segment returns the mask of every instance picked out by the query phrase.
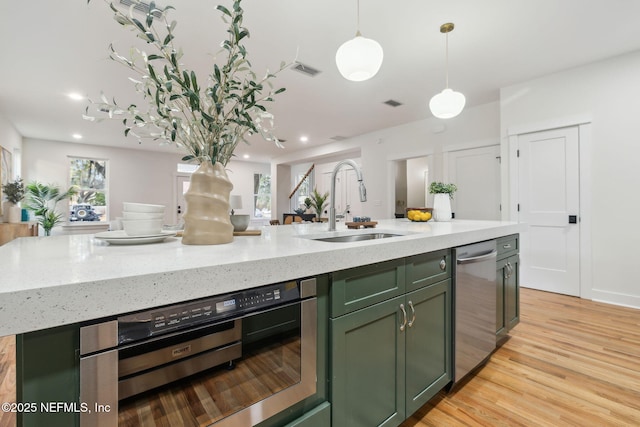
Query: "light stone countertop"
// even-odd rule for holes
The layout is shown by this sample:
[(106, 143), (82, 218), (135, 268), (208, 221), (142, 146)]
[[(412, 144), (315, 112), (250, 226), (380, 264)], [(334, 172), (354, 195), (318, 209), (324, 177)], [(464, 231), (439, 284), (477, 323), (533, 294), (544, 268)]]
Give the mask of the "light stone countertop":
[[(172, 237), (160, 243), (135, 245), (111, 245), (90, 235), (73, 235), (20, 238), (0, 247), (0, 336), (26, 332), (89, 320), (293, 279), (315, 275), (475, 242), (521, 232), (525, 226), (512, 222), (455, 220), (448, 222), (413, 223), (405, 219), (378, 221), (377, 229), (347, 230), (344, 224), (337, 223), (338, 232), (327, 232), (327, 224), (302, 224), (262, 227), (262, 236), (238, 236), (231, 244), (204, 246), (181, 245), (180, 238)], [(401, 237), (347, 243), (313, 241), (312, 237), (373, 232), (403, 233)]]

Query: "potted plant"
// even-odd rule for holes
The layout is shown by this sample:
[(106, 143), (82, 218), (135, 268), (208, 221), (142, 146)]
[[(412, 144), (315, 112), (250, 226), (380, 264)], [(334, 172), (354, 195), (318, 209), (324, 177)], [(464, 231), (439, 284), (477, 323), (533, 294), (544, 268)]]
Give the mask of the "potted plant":
[(27, 184), (26, 189), (27, 196), (26, 201), (26, 209), (33, 211), (39, 223), (43, 228), (45, 236), (50, 236), (52, 228), (63, 221), (63, 215), (55, 210), (58, 202), (68, 198), (76, 193), (76, 189), (73, 186), (63, 193), (58, 186), (52, 185), (46, 185), (35, 181)]
[[(101, 102), (92, 103), (96, 108), (98, 116), (84, 115), (85, 119), (95, 121), (105, 117), (123, 116), (124, 134), (136, 137), (139, 142), (146, 138), (174, 144), (188, 152), (182, 160), (198, 162), (200, 166), (192, 176), (190, 189), (185, 196), (187, 207), (184, 215), (185, 225), (182, 242), (186, 244), (209, 244), (226, 243), (233, 240), (233, 227), (229, 219), (229, 195), (233, 186), (226, 174), (225, 167), (232, 157), (237, 144), (252, 134), (259, 134), (265, 139), (281, 146), (272, 133), (273, 117), (264, 105), (273, 100), (274, 95), (283, 92), (284, 88), (273, 90), (270, 81), (276, 73), (267, 72), (264, 77), (258, 78), (247, 58), (247, 51), (244, 44), (250, 33), (243, 25), (243, 11), (240, 0), (234, 0), (231, 10), (219, 4), (217, 9), (228, 24), (227, 39), (223, 41), (219, 63), (214, 63), (208, 75), (200, 76), (182, 64), (182, 50), (175, 45), (176, 22), (168, 19), (172, 6), (158, 8), (153, 0), (147, 5), (139, 0), (132, 0), (133, 4), (126, 13), (118, 9), (117, 2), (105, 1), (109, 4), (117, 22), (147, 43), (146, 52), (134, 47), (127, 58), (110, 46), (110, 58), (140, 75), (140, 80), (132, 79), (136, 91), (148, 101), (145, 109), (136, 105), (122, 106), (102, 95)], [(145, 19), (136, 19), (133, 6), (149, 6)], [(288, 66), (281, 62), (279, 72)]]
[(433, 217), (435, 221), (450, 221), (452, 217), (451, 206), (450, 200), (453, 199), (453, 195), (457, 190), (457, 185), (450, 183), (446, 184), (441, 182), (432, 182), (429, 187), (429, 193), (434, 194)]
[(323, 213), (326, 202), (329, 196), (329, 192), (325, 192), (324, 194), (320, 194), (315, 187), (310, 197), (311, 201), (311, 205), (314, 209), (316, 213), (318, 221), (320, 221), (322, 213)]
[(2, 189), (7, 199), (6, 203), (3, 209), (3, 214), (4, 212), (6, 222), (17, 223), (21, 221), (21, 209), (19, 206), (20, 201), (24, 199), (25, 191), (24, 184), (22, 179), (18, 177), (14, 182), (10, 182), (2, 186)]
[(305, 213), (311, 213), (310, 210), (312, 206), (312, 203), (311, 198), (307, 197), (304, 199)]

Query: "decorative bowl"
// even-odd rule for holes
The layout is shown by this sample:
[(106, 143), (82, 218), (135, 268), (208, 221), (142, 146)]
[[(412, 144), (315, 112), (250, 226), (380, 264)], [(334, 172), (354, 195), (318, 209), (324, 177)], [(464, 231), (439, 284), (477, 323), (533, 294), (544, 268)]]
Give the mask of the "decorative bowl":
[(122, 212), (122, 218), (126, 220), (134, 220), (157, 219), (162, 219), (165, 215), (162, 213), (157, 213), (135, 212), (125, 211)]
[(127, 219), (123, 219), (122, 222), (125, 233), (129, 236), (138, 236), (155, 235), (160, 233), (162, 229), (162, 219), (145, 219), (139, 220)]
[(127, 212), (150, 213), (164, 213), (165, 207), (164, 205), (158, 205), (137, 203), (127, 202), (123, 202), (123, 210)]
[[(417, 222), (426, 222), (432, 219), (432, 214), (433, 208), (423, 207), (410, 207), (406, 209), (406, 216), (410, 221)], [(413, 213), (410, 216), (410, 212), (419, 212), (417, 215)], [(430, 215), (422, 215), (426, 213)]]

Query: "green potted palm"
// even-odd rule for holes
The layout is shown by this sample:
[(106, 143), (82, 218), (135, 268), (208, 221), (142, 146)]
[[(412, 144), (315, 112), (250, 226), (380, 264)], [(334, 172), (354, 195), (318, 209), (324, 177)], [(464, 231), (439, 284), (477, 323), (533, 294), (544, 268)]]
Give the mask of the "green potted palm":
[(19, 203), (23, 200), (25, 193), (23, 179), (19, 178), (14, 181), (3, 185), (2, 188), (7, 200), (3, 207), (2, 212), (6, 222), (17, 223), (21, 221), (21, 210)]
[(434, 221), (450, 221), (452, 218), (451, 204), (449, 200), (453, 199), (453, 195), (457, 190), (457, 185), (450, 183), (432, 182), (429, 187), (429, 193), (434, 194), (433, 215)]
[[(267, 111), (266, 103), (273, 101), (275, 95), (284, 91), (284, 88), (272, 89), (271, 81), (277, 73), (268, 72), (260, 79), (253, 70), (244, 44), (250, 33), (243, 25), (243, 11), (240, 0), (234, 0), (232, 9), (219, 4), (217, 8), (228, 25), (227, 36), (217, 57), (219, 63), (213, 64), (208, 74), (200, 76), (182, 64), (182, 48), (177, 47), (175, 40), (176, 21), (170, 19), (171, 6), (160, 8), (151, 0), (144, 20), (135, 16), (134, 6), (148, 6), (138, 0), (132, 0), (133, 5), (125, 11), (119, 9), (116, 2), (105, 0), (109, 5), (116, 21), (147, 43), (146, 52), (134, 47), (128, 56), (121, 55), (110, 45), (110, 58), (136, 73), (141, 79), (132, 79), (136, 91), (147, 100), (145, 109), (135, 104), (119, 105), (102, 94), (101, 101), (90, 103), (95, 109), (95, 116), (86, 111), (85, 119), (96, 121), (106, 118), (121, 117), (124, 125), (124, 134), (142, 140), (147, 138), (176, 145), (187, 151), (183, 160), (197, 162), (200, 166), (192, 176), (190, 189), (185, 196), (187, 207), (184, 215), (185, 225), (182, 242), (186, 244), (209, 244), (226, 243), (233, 240), (233, 226), (229, 219), (229, 195), (233, 186), (226, 174), (225, 167), (231, 158), (237, 145), (253, 133), (280, 146), (279, 142), (272, 132), (273, 116)], [(286, 68), (287, 64), (281, 63), (278, 72)]]
[(60, 188), (54, 185), (48, 185), (35, 181), (26, 185), (26, 195), (25, 208), (34, 212), (36, 219), (44, 231), (44, 236), (50, 236), (52, 228), (63, 221), (63, 214), (56, 211), (56, 206), (58, 202), (68, 198), (76, 193), (76, 189), (72, 187), (63, 192)]
[(321, 220), (321, 216), (327, 203), (327, 200), (329, 196), (329, 191), (322, 194), (318, 192), (317, 188), (314, 189), (310, 197), (311, 205), (314, 209), (316, 213), (318, 222)]

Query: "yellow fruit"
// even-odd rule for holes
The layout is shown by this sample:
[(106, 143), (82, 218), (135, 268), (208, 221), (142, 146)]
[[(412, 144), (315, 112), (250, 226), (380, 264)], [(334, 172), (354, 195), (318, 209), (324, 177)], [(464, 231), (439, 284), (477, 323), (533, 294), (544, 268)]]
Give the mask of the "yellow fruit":
[(409, 220), (415, 220), (415, 216), (418, 211), (414, 210), (410, 210), (409, 212), (408, 210), (407, 216)]

